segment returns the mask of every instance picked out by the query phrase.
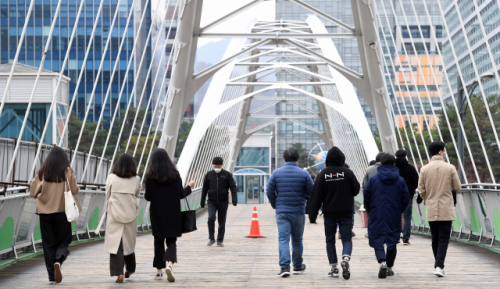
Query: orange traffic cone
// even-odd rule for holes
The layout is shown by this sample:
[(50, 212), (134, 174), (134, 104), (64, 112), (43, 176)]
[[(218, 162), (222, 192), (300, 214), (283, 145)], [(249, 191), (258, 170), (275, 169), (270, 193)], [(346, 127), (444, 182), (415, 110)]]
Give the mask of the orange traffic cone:
[(249, 238), (264, 238), (260, 233), (259, 222), (258, 220), (257, 209), (258, 208), (254, 207), (253, 212), (251, 226), (250, 234), (246, 237)]

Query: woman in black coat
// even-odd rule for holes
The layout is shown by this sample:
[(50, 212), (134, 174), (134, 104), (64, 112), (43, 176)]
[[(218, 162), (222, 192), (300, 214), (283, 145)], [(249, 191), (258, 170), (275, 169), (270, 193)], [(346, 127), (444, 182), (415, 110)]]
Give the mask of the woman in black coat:
[[(172, 270), (173, 263), (177, 263), (176, 244), (177, 237), (182, 237), (181, 208), (180, 200), (191, 194), (191, 189), (194, 185), (194, 182), (190, 182), (189, 186), (183, 189), (182, 180), (175, 166), (164, 149), (156, 149), (151, 158), (151, 162), (146, 177), (146, 182), (145, 199), (151, 202), (150, 207), (150, 217), (154, 239), (155, 255), (153, 263), (153, 267), (157, 268), (157, 273), (154, 280), (161, 280), (163, 276), (162, 269), (166, 268), (165, 270), (168, 281), (172, 282), (176, 281)], [(165, 242), (167, 246), (167, 250), (165, 252)]]

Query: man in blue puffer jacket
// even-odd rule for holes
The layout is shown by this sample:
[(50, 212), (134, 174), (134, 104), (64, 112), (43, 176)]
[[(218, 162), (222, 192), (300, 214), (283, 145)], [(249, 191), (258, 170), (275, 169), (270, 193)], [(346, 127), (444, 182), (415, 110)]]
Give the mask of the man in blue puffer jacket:
[(298, 167), (299, 153), (295, 148), (291, 147), (284, 151), (283, 157), (286, 163), (283, 167), (275, 170), (272, 174), (267, 185), (267, 196), (272, 206), (276, 211), (276, 219), (278, 227), (279, 237), (279, 262), (281, 269), (279, 276), (284, 277), (290, 276), (290, 248), (289, 248), (290, 236), (292, 239), (293, 274), (298, 274), (302, 273), (306, 267), (303, 263), (302, 252), (303, 254), (303, 235), (305, 223), (305, 204), (306, 198), (309, 198), (314, 185), (311, 177), (308, 172)]

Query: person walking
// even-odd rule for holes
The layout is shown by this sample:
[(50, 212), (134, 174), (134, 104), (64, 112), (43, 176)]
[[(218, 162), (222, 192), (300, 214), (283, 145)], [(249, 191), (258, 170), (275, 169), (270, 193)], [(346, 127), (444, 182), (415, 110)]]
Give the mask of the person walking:
[[(409, 192), (405, 180), (399, 176), (399, 171), (395, 164), (395, 157), (389, 154), (385, 154), (380, 158), (381, 164), (378, 168), (377, 174), (370, 178), (364, 191), (364, 205), (370, 217), (368, 230), (369, 241), (369, 245), (374, 248), (376, 257), (380, 265), (378, 277), (383, 278), (394, 275), (392, 268), (394, 265), (397, 253), (396, 246), (399, 240), (401, 231), (401, 224), (400, 226), (401, 215), (407, 206), (409, 201)], [(387, 247), (387, 253), (384, 249), (384, 243)]]
[(53, 147), (42, 165), (32, 181), (30, 185), (30, 196), (37, 199), (37, 203), (35, 212), (39, 217), (43, 251), (47, 271), (50, 284), (61, 283), (63, 278), (61, 270), (61, 266), (70, 253), (69, 246), (72, 241), (72, 231), (71, 224), (67, 219), (65, 212), (65, 197), (64, 192), (70, 189), (79, 211), (82, 211), (80, 204), (76, 196), (79, 192), (79, 188), (74, 174), (70, 167), (68, 156), (61, 147)]
[(338, 225), (343, 245), (341, 266), (343, 271), (342, 275), (344, 279), (349, 279), (351, 274), (349, 263), (352, 252), (352, 232), (354, 197), (359, 194), (360, 185), (354, 174), (349, 168), (345, 166), (345, 156), (341, 150), (335, 146), (330, 149), (326, 158), (326, 167), (319, 174), (314, 185), (311, 198), (311, 205), (309, 215), (310, 222), (315, 224), (319, 209), (323, 205), (324, 222), (327, 252), (329, 262), (331, 269), (327, 276), (339, 278), (338, 262), (335, 243), (335, 236)]
[(284, 151), (283, 156), (285, 162), (284, 166), (275, 170), (269, 179), (266, 190), (268, 199), (271, 205), (276, 211), (276, 220), (278, 228), (279, 240), (279, 263), (281, 270), (278, 275), (282, 277), (286, 277), (290, 276), (290, 236), (292, 242), (293, 274), (299, 274), (304, 272), (306, 268), (302, 258), (303, 250), (303, 235), (305, 223), (305, 200), (309, 197), (313, 187), (313, 181), (308, 172), (298, 167), (299, 153), (295, 148), (291, 147)]
[(409, 193), (409, 202), (403, 214), (404, 215), (403, 236), (403, 245), (410, 245), (411, 228), (412, 210), (413, 198), (418, 185), (419, 176), (416, 168), (409, 164), (407, 158), (407, 154), (406, 150), (401, 149), (396, 152), (396, 165), (399, 169), (400, 176), (405, 180), (408, 187)]
[(450, 238), (452, 227), (452, 221), (456, 220), (456, 215), (454, 205), (454, 200), (452, 190), (459, 193), (461, 185), (456, 168), (452, 165), (445, 162), (444, 157), (446, 153), (445, 143), (440, 141), (435, 141), (429, 145), (429, 152), (431, 155), (431, 159), (430, 163), (422, 167), (418, 184), (418, 192), (423, 200), (426, 207), (426, 216), (429, 223), (432, 239), (432, 248), (435, 260), (434, 267), (434, 274), (439, 277), (447, 276), (444, 270), (444, 264)]
[[(115, 283), (123, 283), (124, 277), (128, 278), (134, 273), (136, 268), (135, 249), (137, 230), (137, 199), (140, 189), (140, 179), (137, 175), (137, 171), (134, 158), (128, 154), (122, 154), (115, 164), (112, 173), (108, 176), (106, 184), (107, 210), (106, 226), (105, 245), (105, 252), (110, 253), (110, 276), (118, 276)], [(126, 269), (124, 274), (124, 265)]]
[[(372, 160), (370, 163), (370, 166), (368, 167), (362, 182), (363, 190), (366, 188), (366, 184), (367, 184), (370, 178), (376, 174), (379, 166), (381, 165), (380, 160), (383, 155), (385, 155), (385, 153), (383, 152), (381, 152), (377, 154), (375, 161), (375, 163), (374, 164)], [(368, 238), (368, 233), (369, 232), (365, 233), (365, 237)], [(367, 215), (367, 218), (369, 218), (368, 211), (366, 211)]]
[[(150, 160), (150, 164), (146, 174), (145, 191), (145, 199), (150, 202), (150, 217), (152, 229), (152, 233), (154, 237), (154, 256), (153, 265), (157, 270), (154, 280), (160, 280), (164, 277), (162, 271), (164, 268), (169, 282), (175, 282), (175, 278), (173, 272), (173, 264), (177, 262), (177, 251), (176, 244), (177, 238), (182, 236), (181, 207), (180, 200), (190, 195), (195, 182), (191, 181), (187, 187), (183, 189), (182, 180), (178, 171), (165, 150), (158, 147), (153, 153)], [(165, 252), (165, 243), (168, 246)]]
[(209, 241), (206, 246), (212, 246), (215, 242), (215, 226), (216, 214), (217, 212), (218, 225), (217, 246), (224, 247), (223, 241), (224, 241), (226, 219), (229, 202), (229, 196), (228, 191), (231, 190), (232, 202), (233, 206), (237, 206), (237, 190), (233, 175), (229, 172), (223, 169), (223, 159), (220, 157), (215, 157), (212, 162), (214, 169), (208, 172), (205, 176), (203, 183), (201, 201), (200, 205), (203, 209), (208, 195), (208, 219)]

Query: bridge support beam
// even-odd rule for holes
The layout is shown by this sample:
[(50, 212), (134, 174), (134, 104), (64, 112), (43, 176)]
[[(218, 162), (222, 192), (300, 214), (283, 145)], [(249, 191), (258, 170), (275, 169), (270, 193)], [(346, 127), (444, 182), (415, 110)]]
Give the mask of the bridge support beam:
[(176, 39), (174, 45), (174, 64), (172, 77), (170, 81), (167, 104), (165, 117), (159, 147), (165, 149), (172, 158), (174, 156), (181, 121), (187, 106), (195, 94), (187, 88), (192, 81), (193, 70), (197, 47), (200, 24), (203, 0), (183, 0), (184, 4), (180, 16)]
[(390, 153), (394, 153), (397, 148), (397, 141), (394, 129), (394, 123), (389, 115), (391, 102), (387, 90), (383, 70), (381, 64), (381, 57), (384, 57), (377, 30), (373, 11), (369, 0), (367, 5), (364, 0), (351, 0), (354, 21), (355, 25), (356, 35), (362, 35), (358, 39), (358, 45), (364, 77), (365, 87), (364, 91), (360, 91), (368, 103), (375, 118), (381, 141), (383, 151)]

